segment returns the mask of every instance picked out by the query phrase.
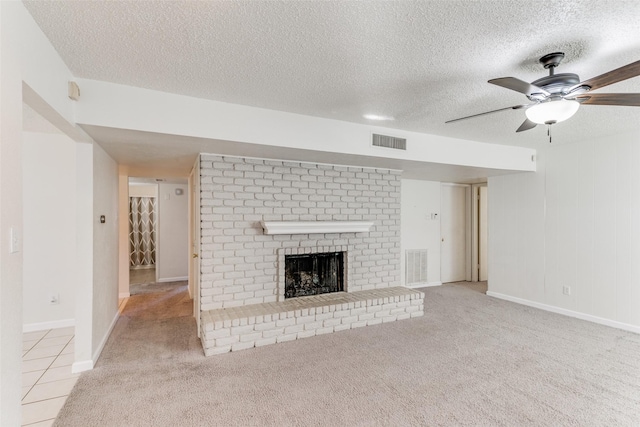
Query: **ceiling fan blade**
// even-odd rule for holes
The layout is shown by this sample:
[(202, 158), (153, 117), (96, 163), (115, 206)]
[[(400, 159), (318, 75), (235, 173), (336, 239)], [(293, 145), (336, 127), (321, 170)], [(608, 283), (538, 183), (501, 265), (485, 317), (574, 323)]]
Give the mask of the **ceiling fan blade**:
[(528, 119), (525, 119), (525, 120), (516, 131), (516, 132), (520, 132), (532, 129), (538, 125), (534, 122)]
[(640, 93), (627, 93), (617, 94), (613, 93), (595, 94), (588, 93), (588, 94), (579, 95), (574, 99), (582, 104), (619, 106), (640, 106)]
[(472, 118), (480, 116), (494, 113), (507, 110), (515, 110), (530, 106), (527, 104), (525, 105), (518, 105), (499, 109), (468, 116), (447, 121), (444, 123), (450, 123), (458, 121)]
[(549, 92), (539, 87), (532, 84), (513, 77), (504, 77), (502, 78), (492, 79), (487, 82), (509, 89), (528, 95), (538, 93), (547, 96), (551, 94)]
[(581, 86), (589, 86), (593, 90), (625, 80), (640, 75), (640, 60), (613, 70), (596, 77), (584, 81), (572, 87), (569, 91)]

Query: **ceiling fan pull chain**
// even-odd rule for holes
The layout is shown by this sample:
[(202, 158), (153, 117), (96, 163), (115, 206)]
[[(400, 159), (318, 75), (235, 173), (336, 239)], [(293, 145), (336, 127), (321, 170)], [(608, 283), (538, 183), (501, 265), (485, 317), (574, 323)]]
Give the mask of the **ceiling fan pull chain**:
[(549, 138), (549, 143), (552, 143), (551, 126), (550, 124), (546, 125), (548, 126), (548, 133), (547, 131)]

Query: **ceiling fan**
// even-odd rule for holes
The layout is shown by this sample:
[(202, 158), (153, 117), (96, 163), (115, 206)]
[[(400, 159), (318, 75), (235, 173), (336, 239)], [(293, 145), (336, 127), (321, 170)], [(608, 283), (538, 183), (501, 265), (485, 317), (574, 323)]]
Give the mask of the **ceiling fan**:
[(568, 119), (576, 113), (581, 104), (590, 105), (633, 106), (640, 106), (640, 93), (606, 93), (593, 94), (591, 91), (640, 75), (640, 60), (584, 81), (580, 81), (579, 76), (572, 73), (555, 74), (555, 69), (565, 56), (563, 52), (555, 52), (542, 56), (539, 61), (545, 69), (549, 69), (549, 75), (529, 83), (513, 77), (506, 77), (488, 80), (490, 83), (525, 94), (531, 103), (512, 106), (456, 119), (447, 121), (449, 123), (507, 110), (525, 109), (526, 118), (516, 132), (522, 132), (533, 128), (540, 124), (551, 125)]

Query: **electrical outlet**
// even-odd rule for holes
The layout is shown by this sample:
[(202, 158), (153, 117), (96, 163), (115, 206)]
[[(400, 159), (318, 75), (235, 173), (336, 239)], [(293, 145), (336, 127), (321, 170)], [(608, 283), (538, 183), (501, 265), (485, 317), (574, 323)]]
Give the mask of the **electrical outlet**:
[(568, 286), (563, 286), (563, 294), (566, 295), (571, 295), (571, 288)]
[(55, 305), (59, 304), (59, 294), (55, 293), (51, 293), (50, 296), (50, 303), (51, 305)]

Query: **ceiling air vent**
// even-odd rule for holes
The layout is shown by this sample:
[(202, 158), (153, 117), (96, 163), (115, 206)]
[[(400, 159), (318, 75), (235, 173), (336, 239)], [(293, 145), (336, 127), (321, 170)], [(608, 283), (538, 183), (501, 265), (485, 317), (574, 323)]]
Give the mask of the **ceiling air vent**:
[(372, 134), (372, 142), (373, 146), (376, 146), (389, 148), (402, 150), (406, 150), (406, 139), (384, 135), (376, 134)]

